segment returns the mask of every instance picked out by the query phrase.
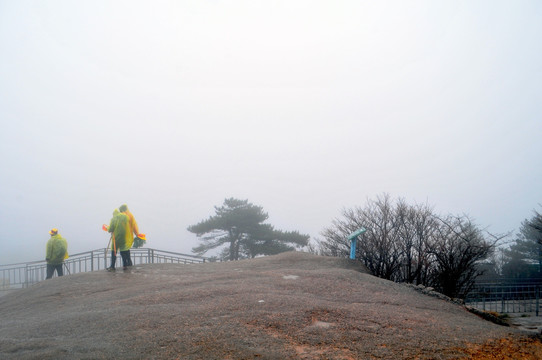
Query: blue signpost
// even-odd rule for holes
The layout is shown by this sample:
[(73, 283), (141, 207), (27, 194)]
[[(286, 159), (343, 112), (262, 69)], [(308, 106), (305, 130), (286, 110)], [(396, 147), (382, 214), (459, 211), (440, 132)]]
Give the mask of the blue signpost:
[(348, 236), (348, 238), (351, 242), (351, 248), (350, 255), (350, 259), (355, 259), (356, 248), (357, 240), (358, 236), (366, 232), (366, 229), (364, 228), (360, 228)]

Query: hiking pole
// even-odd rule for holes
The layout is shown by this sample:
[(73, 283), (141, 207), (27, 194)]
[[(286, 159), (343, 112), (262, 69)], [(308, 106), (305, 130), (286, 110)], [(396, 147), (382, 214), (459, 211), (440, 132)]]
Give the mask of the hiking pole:
[(108, 268), (105, 269), (109, 271), (114, 270), (113, 255), (114, 253), (115, 259), (115, 263), (116, 261), (116, 255), (117, 251), (116, 246), (114, 234), (112, 233), (107, 247), (105, 255), (107, 260), (107, 256), (110, 246), (111, 242), (113, 244), (111, 260), (111, 266)]
[(112, 239), (113, 248), (115, 255), (115, 267), (116, 265), (116, 257), (117, 251), (115, 239), (114, 233), (113, 232), (111, 237)]
[(111, 236), (106, 249), (106, 254), (108, 253), (109, 249), (112, 239), (113, 235), (111, 235)]
[[(107, 258), (111, 243), (113, 242), (113, 247), (115, 255), (116, 257), (116, 248), (115, 244), (114, 235), (115, 234), (111, 233), (110, 239), (106, 248), (105, 255), (106, 262), (105, 266), (107, 270), (108, 269), (107, 264)], [(102, 230), (107, 231), (109, 230), (109, 227), (105, 224), (102, 225)]]

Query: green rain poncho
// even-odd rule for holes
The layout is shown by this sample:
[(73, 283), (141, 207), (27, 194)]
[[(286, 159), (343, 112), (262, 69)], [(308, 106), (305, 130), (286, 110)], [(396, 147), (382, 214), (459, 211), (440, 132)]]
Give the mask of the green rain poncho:
[(132, 247), (133, 241), (132, 233), (129, 222), (129, 219), (127, 215), (119, 212), (118, 210), (115, 210), (108, 229), (108, 232), (112, 233), (114, 238), (115, 243), (115, 247), (117, 251), (127, 251)]
[(62, 237), (58, 234), (55, 234), (49, 239), (46, 245), (46, 259), (48, 264), (53, 265), (57, 265), (62, 264), (64, 260), (67, 256), (67, 241)]

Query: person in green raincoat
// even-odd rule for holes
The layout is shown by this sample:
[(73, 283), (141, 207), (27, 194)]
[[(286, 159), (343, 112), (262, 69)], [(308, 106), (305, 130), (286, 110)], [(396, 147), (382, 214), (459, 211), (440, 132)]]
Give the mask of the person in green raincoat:
[(133, 242), (127, 242), (127, 234), (131, 237), (129, 229), (129, 220), (127, 215), (122, 213), (116, 208), (113, 213), (113, 217), (108, 228), (108, 232), (112, 234), (111, 264), (111, 266), (106, 270), (111, 271), (115, 271), (116, 254), (120, 250), (124, 268), (125, 269), (131, 264), (128, 251), (128, 257), (126, 257), (126, 250), (129, 250)]
[(55, 270), (56, 270), (58, 277), (63, 276), (63, 267), (64, 261), (68, 256), (68, 248), (67, 241), (58, 233), (58, 229), (54, 228), (48, 232), (51, 236), (46, 245), (46, 258), (47, 264), (46, 275), (46, 279), (49, 279), (53, 277)]

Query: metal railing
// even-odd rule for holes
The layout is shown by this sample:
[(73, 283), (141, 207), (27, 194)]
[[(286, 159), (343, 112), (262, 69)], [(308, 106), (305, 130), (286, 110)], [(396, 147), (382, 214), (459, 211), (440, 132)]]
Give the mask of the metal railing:
[(474, 307), (480, 310), (497, 312), (502, 314), (509, 313), (534, 313), (539, 317), (540, 303), (540, 299), (542, 284), (524, 283), (512, 284), (480, 283), (472, 290), (464, 300), (467, 305)]
[[(0, 265), (0, 290), (10, 290), (24, 288), (41, 281), (45, 280), (47, 266), (46, 261), (32, 261), (34, 262)], [(109, 266), (111, 253), (104, 248), (71, 255), (64, 263), (63, 268), (64, 275), (103, 270)], [(149, 248), (139, 248), (130, 250), (132, 261), (134, 265), (140, 264), (159, 263), (180, 263), (184, 264), (203, 263), (211, 259), (203, 257)], [(117, 253), (116, 266), (121, 266), (121, 259), (120, 254)]]

